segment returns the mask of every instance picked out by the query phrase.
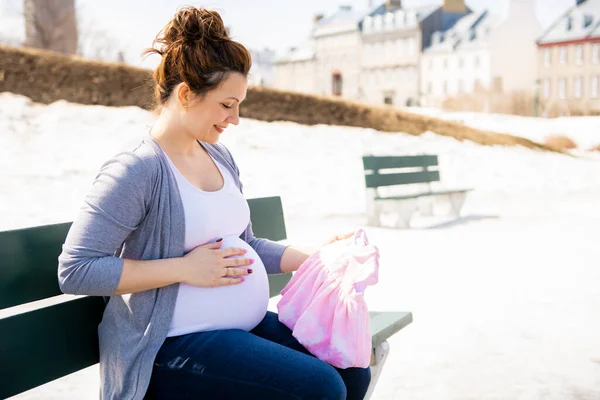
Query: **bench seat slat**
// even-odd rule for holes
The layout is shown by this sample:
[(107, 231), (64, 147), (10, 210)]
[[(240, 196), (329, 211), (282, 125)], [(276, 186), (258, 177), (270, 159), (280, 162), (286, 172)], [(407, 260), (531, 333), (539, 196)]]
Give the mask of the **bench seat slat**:
[(370, 319), (372, 342), (372, 347), (375, 348), (396, 333), (411, 323), (413, 319), (411, 312), (370, 312)]
[(378, 196), (373, 199), (377, 200), (399, 200), (416, 198), (440, 195), (445, 195), (459, 193), (466, 193), (474, 189), (457, 189), (455, 190), (438, 191), (430, 192), (425, 192), (400, 196), (396, 196), (384, 197)]
[(85, 297), (71, 301), (53, 305), (5, 318), (0, 319), (0, 372), (3, 382), (0, 386), (0, 398), (7, 398), (97, 363), (99, 358), (97, 329), (104, 307), (103, 297)]

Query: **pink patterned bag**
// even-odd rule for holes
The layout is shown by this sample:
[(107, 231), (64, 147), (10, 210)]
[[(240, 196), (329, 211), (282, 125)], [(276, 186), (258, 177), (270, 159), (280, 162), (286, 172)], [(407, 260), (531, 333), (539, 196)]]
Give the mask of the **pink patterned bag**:
[(368, 311), (363, 292), (367, 286), (378, 282), (379, 252), (376, 246), (370, 245), (364, 230), (360, 229), (351, 238), (335, 242), (325, 246), (303, 263), (282, 292), (282, 299), (278, 302), (279, 320), (293, 331), (293, 336), (316, 357), (338, 368), (360, 367), (364, 368), (370, 365), (371, 349), (371, 336)]

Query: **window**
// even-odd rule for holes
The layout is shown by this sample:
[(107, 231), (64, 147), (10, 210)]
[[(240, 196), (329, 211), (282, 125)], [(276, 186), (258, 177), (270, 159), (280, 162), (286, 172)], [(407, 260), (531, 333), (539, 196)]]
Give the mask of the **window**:
[(567, 94), (566, 87), (566, 79), (564, 78), (559, 78), (558, 83), (558, 95), (559, 99), (566, 99), (566, 92)]
[(446, 95), (448, 91), (447, 89), (448, 89), (447, 81), (444, 81), (443, 84), (443, 94)]
[(551, 90), (551, 83), (550, 79), (545, 79), (543, 80), (542, 89), (542, 94), (544, 99), (548, 99), (550, 98)]
[(581, 66), (583, 63), (584, 54), (584, 50), (583, 45), (577, 45), (576, 48), (576, 62), (578, 66)]
[(475, 63), (475, 67), (479, 67), (480, 65), (480, 60), (479, 56), (476, 56), (475, 58), (474, 65)]
[(429, 62), (429, 69), (432, 70), (433, 70), (434, 63), (432, 58)]
[(590, 97), (595, 99), (598, 98), (599, 88), (599, 78), (598, 76), (594, 76), (591, 78)]
[(342, 82), (343, 84), (341, 73), (337, 72), (335, 72), (332, 77), (332, 94), (337, 96), (341, 96), (342, 94)]
[(464, 82), (461, 80), (459, 80), (458, 83), (458, 92), (459, 94), (463, 94), (464, 92)]
[(464, 61), (462, 57), (459, 57), (459, 68), (463, 68), (464, 64)]
[(600, 61), (600, 44), (594, 44), (592, 50), (592, 60), (594, 64), (598, 64)]
[(578, 99), (582, 98), (582, 94), (583, 78), (581, 77), (575, 77), (574, 80), (574, 86), (573, 90), (574, 90), (573, 94), (576, 99)]
[(427, 93), (430, 94), (432, 93), (432, 82), (429, 82), (428, 84)]
[(545, 48), (543, 53), (544, 55), (544, 65), (547, 66), (547, 67), (551, 65), (551, 48)]
[(559, 48), (559, 59), (561, 64), (567, 64), (567, 47), (563, 47), (565, 46)]
[(447, 69), (448, 67), (448, 59), (446, 58), (444, 58), (444, 69)]
[(389, 93), (389, 92), (384, 94), (384, 104), (389, 105), (393, 105), (393, 93)]

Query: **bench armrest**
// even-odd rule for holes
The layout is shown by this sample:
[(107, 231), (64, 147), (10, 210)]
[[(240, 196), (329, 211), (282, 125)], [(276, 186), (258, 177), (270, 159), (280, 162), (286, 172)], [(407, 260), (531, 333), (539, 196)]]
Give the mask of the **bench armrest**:
[(390, 337), (411, 323), (413, 319), (411, 312), (370, 312), (370, 319), (372, 342), (372, 347), (375, 348), (379, 345), (384, 342)]

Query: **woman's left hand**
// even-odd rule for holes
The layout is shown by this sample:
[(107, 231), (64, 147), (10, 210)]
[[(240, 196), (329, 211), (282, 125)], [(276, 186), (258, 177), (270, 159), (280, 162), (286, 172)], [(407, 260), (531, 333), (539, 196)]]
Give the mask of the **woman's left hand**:
[(340, 235), (337, 235), (335, 236), (325, 243), (325, 245), (331, 244), (335, 242), (340, 240), (344, 240), (353, 236), (356, 232), (357, 231), (354, 231), (352, 232)]

